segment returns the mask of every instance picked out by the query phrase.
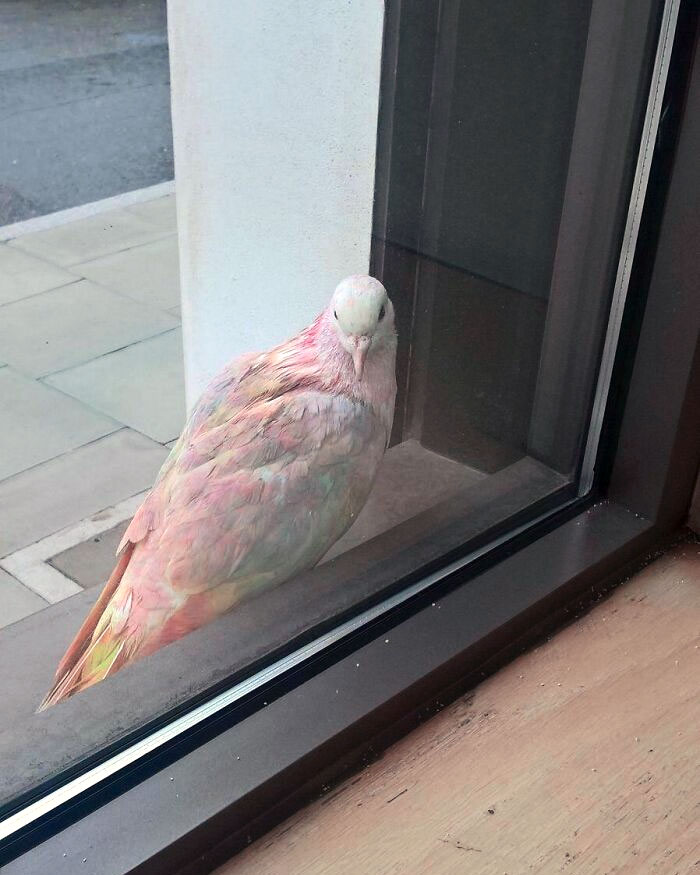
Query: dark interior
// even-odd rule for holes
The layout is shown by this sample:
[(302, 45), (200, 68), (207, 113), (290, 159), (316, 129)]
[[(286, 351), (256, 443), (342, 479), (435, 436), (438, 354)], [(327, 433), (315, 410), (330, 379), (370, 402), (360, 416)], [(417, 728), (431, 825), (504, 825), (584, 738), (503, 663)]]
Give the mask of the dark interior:
[(383, 85), (374, 251), (375, 267), (397, 301), (402, 348), (399, 358), (401, 396), (394, 439), (417, 438), (424, 446), (484, 472), (493, 472), (525, 455), (530, 424), (587, 37), (590, 2), (549, 0), (544, 4), (516, 0), (485, 6), (474, 2), (427, 4), (411, 0), (401, 4), (396, 36), (396, 71)]

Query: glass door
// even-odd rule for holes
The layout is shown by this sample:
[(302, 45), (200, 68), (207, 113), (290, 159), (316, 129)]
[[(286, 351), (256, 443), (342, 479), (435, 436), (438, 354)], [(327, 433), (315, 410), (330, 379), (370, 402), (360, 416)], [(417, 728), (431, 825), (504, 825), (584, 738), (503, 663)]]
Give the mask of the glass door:
[[(282, 411), (300, 385), (251, 382), (242, 394), (219, 404), (220, 383), (204, 396), (159, 474), (163, 512), (150, 517), (133, 549), (137, 560), (170, 523), (200, 499), (194, 487), (179, 506), (179, 487), (194, 469), (203, 490), (219, 464), (256, 479), (220, 537), (246, 537), (265, 522), (256, 510), (269, 499), (279, 523), (262, 533), (278, 562), (299, 546), (289, 532), (315, 538), (304, 501), (328, 490), (314, 513), (334, 534), (315, 558), (264, 586), (229, 599), (237, 572), (221, 577), (218, 565), (196, 591), (200, 607), (216, 589), (206, 621), (181, 625), (173, 620), (179, 601), (163, 621), (171, 632), (140, 653), (112, 642), (95, 678), (76, 668), (49, 708), (36, 712), (58, 665), (87, 617), (103, 633), (111, 617), (117, 637), (128, 626), (131, 606), (142, 603), (144, 582), (134, 574), (120, 614), (108, 613), (114, 592), (76, 580), (68, 595), (0, 631), (0, 662), (18, 675), (2, 685), (4, 706), (0, 715), (0, 840), (31, 822), (33, 804), (45, 811), (75, 795), (310, 660), (417, 596), (429, 598), (432, 587), (478, 559), (497, 560), (504, 545), (539, 521), (594, 495), (598, 441), (661, 102), (677, 4), (648, 0), (507, 0), (503, 2), (390, 0), (386, 8), (379, 106), (371, 264), (360, 265), (382, 282), (397, 314), (396, 406), (392, 425), (359, 461), (348, 452), (331, 463), (352, 472), (339, 487), (327, 471), (331, 450), (314, 448), (306, 469), (320, 474), (270, 498), (265, 492), (296, 451), (310, 417), (299, 415), (286, 432), (258, 423), (241, 445), (241, 430), (224, 431), (256, 402), (276, 401)], [(178, 575), (190, 560), (215, 561), (218, 545), (190, 538), (184, 546), (174, 537), (163, 541), (178, 553)], [(324, 402), (355, 405), (354, 433), (381, 433), (364, 398), (349, 390)], [(372, 488), (341, 526), (323, 515), (344, 508), (362, 477)], [(265, 141), (280, 161), (294, 162), (294, 149), (325, 148), (310, 136), (290, 148)], [(289, 193), (269, 191), (255, 209), (278, 210)], [(234, 371), (243, 383), (281, 353)], [(0, 568), (22, 580), (23, 564), (0, 556)], [(267, 575), (251, 546), (245, 573)], [(79, 564), (42, 553), (41, 563), (67, 569)], [(200, 534), (213, 523), (203, 502)], [(373, 330), (390, 310), (382, 297)], [(196, 452), (199, 439), (208, 441), (203, 466)], [(150, 619), (138, 631), (147, 637), (158, 624)], [(252, 52), (258, 36), (240, 31)], [(173, 584), (165, 571), (157, 586)], [(269, 244), (285, 254), (284, 240)]]

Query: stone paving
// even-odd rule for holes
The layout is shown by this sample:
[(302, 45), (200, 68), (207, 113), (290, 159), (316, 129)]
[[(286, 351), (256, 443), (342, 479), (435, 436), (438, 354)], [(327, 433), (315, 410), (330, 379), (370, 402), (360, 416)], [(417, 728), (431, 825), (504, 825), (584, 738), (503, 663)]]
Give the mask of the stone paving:
[(112, 562), (112, 540), (133, 512), (142, 492), (149, 488), (184, 420), (184, 392), (180, 330), (177, 240), (174, 195), (167, 195), (17, 236), (0, 243), (0, 568), (0, 628), (99, 582), (105, 570), (76, 552), (76, 544), (101, 544)]
[[(0, 302), (0, 629), (93, 587), (102, 586), (113, 567), (115, 547), (183, 426), (185, 408), (179, 309), (178, 259), (174, 195), (166, 195), (53, 225), (51, 217), (32, 220), (35, 230), (12, 237), (14, 225), (0, 231)], [(475, 484), (485, 475), (426, 450), (413, 440), (389, 449), (368, 502), (351, 529), (329, 550), (328, 559)]]

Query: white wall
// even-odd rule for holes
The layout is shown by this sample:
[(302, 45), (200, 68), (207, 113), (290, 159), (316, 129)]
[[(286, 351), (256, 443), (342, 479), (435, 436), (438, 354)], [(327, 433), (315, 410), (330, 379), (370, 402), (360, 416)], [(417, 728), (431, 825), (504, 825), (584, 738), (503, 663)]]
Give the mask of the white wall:
[(298, 331), (323, 308), (338, 281), (348, 274), (367, 271), (370, 241), (383, 13), (383, 0), (168, 0), (176, 179), (181, 260), (184, 344), (188, 401), (191, 406), (208, 379), (222, 364), (241, 352), (266, 348)]

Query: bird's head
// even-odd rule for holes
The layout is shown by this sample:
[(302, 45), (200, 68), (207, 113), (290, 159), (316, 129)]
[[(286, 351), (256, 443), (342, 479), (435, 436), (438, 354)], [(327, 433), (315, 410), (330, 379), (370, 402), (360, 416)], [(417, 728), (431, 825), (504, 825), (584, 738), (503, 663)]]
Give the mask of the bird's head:
[(394, 315), (394, 308), (383, 285), (373, 277), (365, 275), (353, 275), (343, 280), (336, 288), (329, 306), (329, 315), (341, 344), (352, 358), (357, 379), (362, 379), (366, 359), (368, 354), (395, 340)]

